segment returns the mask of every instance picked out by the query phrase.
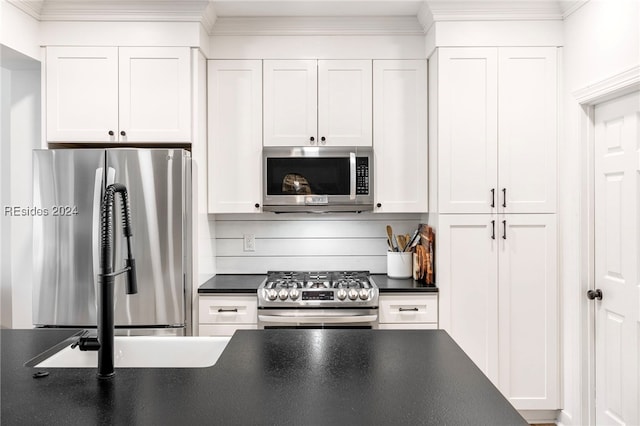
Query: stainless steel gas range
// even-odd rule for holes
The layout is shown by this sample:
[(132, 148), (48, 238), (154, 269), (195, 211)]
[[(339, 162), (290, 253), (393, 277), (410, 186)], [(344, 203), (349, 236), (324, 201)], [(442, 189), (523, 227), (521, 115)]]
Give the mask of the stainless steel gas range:
[(370, 279), (368, 271), (340, 271), (302, 272), (269, 271), (267, 278), (258, 289), (258, 328), (377, 328), (378, 318), (378, 288)]

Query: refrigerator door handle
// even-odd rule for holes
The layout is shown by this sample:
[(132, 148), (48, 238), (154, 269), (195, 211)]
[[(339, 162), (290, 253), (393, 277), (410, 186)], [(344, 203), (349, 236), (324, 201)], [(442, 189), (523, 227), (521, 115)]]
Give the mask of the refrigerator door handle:
[(115, 183), (115, 176), (116, 172), (115, 168), (111, 167), (108, 167), (107, 171), (107, 175), (105, 188), (110, 185), (114, 183)]
[[(99, 272), (100, 263), (99, 249), (100, 227), (100, 209), (103, 184), (103, 168), (101, 167), (96, 169), (95, 173), (94, 184), (92, 208), (92, 223), (91, 227), (92, 231), (92, 243), (93, 275), (94, 279), (93, 282), (96, 296), (98, 294), (97, 283), (97, 276)], [(95, 301), (96, 305), (95, 307), (97, 313), (97, 298)]]

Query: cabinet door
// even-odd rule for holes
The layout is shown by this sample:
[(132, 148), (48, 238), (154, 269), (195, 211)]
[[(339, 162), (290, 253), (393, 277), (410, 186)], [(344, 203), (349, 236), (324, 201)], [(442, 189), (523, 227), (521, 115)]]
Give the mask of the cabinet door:
[(46, 47), (46, 137), (48, 142), (117, 142), (118, 122), (118, 52), (116, 47)]
[(500, 215), (499, 294), (500, 374), (499, 389), (517, 409), (559, 409), (558, 300), (557, 269), (556, 216), (545, 214)]
[(304, 146), (317, 145), (317, 60), (264, 60), (264, 138), (263, 142), (265, 146)]
[(261, 194), (262, 104), (262, 62), (258, 60), (209, 60), (208, 66), (208, 204), (210, 213), (237, 213), (258, 212)]
[(427, 60), (375, 60), (373, 64), (374, 148), (375, 178), (375, 198), (378, 206), (375, 212), (426, 212), (428, 208), (427, 182), (428, 178), (427, 109)]
[(438, 227), (437, 269), (438, 277), (440, 314), (440, 327), (446, 330), (476, 364), (497, 386), (498, 382), (498, 241), (496, 215), (440, 215)]
[(119, 51), (119, 131), (120, 141), (137, 142), (191, 142), (191, 86), (190, 49), (186, 47), (121, 47)]
[(438, 72), (438, 195), (439, 211), (443, 213), (487, 213), (496, 212), (498, 191), (497, 184), (498, 135), (497, 130), (498, 99), (497, 74), (497, 48), (442, 48), (438, 50), (439, 67)]
[(372, 146), (372, 64), (370, 60), (319, 60), (318, 65), (318, 135), (320, 145), (343, 146)]
[(498, 118), (499, 128), (499, 166), (500, 210), (506, 213), (552, 213), (556, 211), (557, 102), (557, 49), (553, 47), (499, 48), (499, 114)]

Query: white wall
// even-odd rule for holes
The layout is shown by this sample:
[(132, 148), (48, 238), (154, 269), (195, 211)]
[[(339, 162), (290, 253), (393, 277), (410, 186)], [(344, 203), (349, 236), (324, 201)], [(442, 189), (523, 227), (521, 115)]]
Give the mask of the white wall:
[[(217, 273), (264, 273), (270, 270), (368, 270), (374, 273), (386, 273), (386, 225), (391, 225), (395, 234), (411, 234), (424, 217), (418, 214), (382, 214), (364, 213), (323, 215), (319, 214), (284, 214), (262, 213), (264, 214), (226, 215), (217, 215), (211, 219), (211, 224), (215, 229), (215, 237), (211, 242), (215, 247)], [(243, 252), (243, 238), (244, 234), (255, 234), (255, 252)]]
[(564, 80), (563, 130), (561, 134), (559, 152), (560, 268), (562, 288), (563, 342), (563, 377), (564, 395), (562, 423), (577, 425), (588, 424), (580, 394), (588, 388), (583, 373), (585, 366), (580, 364), (580, 356), (583, 349), (582, 344), (581, 327), (587, 320), (580, 309), (587, 303), (585, 298), (586, 282), (581, 282), (580, 271), (581, 248), (580, 244), (581, 160), (585, 149), (580, 140), (580, 109), (572, 93), (583, 88), (640, 64), (640, 3), (636, 0), (591, 0), (568, 17), (564, 23)]
[(0, 176), (1, 180), (0, 193), (0, 241), (0, 258), (2, 262), (0, 270), (0, 309), (0, 326), (8, 328), (31, 328), (32, 296), (32, 222), (30, 217), (16, 217), (8, 213), (5, 209), (12, 206), (27, 207), (32, 206), (32, 192), (31, 153), (33, 148), (38, 148), (40, 143), (40, 120), (41, 100), (39, 63), (26, 57), (22, 63), (14, 59), (9, 62), (13, 68), (0, 67), (2, 75), (1, 135), (2, 139), (0, 150)]
[(33, 59), (40, 59), (40, 39), (39, 22), (30, 16), (9, 3), (5, 0), (0, 0), (0, 44), (11, 48)]

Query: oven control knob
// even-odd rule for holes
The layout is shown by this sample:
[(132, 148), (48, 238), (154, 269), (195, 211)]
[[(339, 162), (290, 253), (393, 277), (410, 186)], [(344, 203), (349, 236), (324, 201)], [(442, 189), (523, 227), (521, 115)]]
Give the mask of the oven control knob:
[(354, 300), (356, 300), (358, 297), (358, 292), (355, 288), (351, 288), (350, 290), (349, 288), (348, 295), (349, 299)]
[(288, 296), (289, 295), (287, 290), (285, 289), (281, 289), (278, 294), (278, 297), (282, 300), (286, 300)]
[(362, 289), (359, 291), (359, 295), (360, 299), (365, 300), (367, 300), (369, 297), (369, 290), (367, 289)]
[(339, 300), (343, 300), (347, 297), (347, 293), (346, 290), (341, 288), (337, 292), (337, 296)]
[(293, 300), (296, 300), (299, 296), (299, 292), (297, 289), (293, 288), (294, 289), (291, 289), (289, 293), (289, 297)]
[(268, 290), (267, 290), (266, 294), (269, 300), (274, 300), (277, 298), (278, 294), (276, 290), (274, 289), (270, 289)]

